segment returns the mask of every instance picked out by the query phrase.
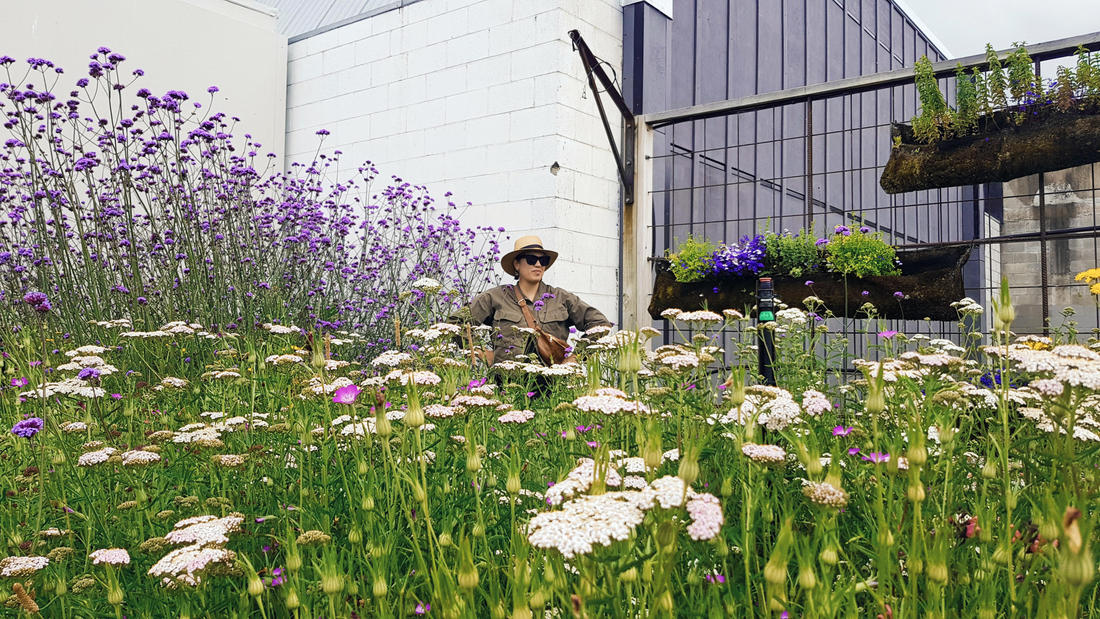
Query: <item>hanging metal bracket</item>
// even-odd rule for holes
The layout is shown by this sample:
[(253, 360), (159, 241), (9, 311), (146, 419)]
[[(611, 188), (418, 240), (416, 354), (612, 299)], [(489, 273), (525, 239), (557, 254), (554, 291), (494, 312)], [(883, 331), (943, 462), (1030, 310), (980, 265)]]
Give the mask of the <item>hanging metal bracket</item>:
[[(624, 193), (624, 202), (629, 205), (634, 204), (635, 158), (635, 138), (636, 130), (635, 117), (616, 86), (601, 66), (601, 62), (592, 52), (578, 31), (572, 30), (568, 33), (572, 41), (574, 48), (578, 53), (584, 66), (589, 86), (593, 94), (618, 170)], [(625, 125), (622, 151), (618, 146), (596, 83), (597, 79), (621, 114)]]

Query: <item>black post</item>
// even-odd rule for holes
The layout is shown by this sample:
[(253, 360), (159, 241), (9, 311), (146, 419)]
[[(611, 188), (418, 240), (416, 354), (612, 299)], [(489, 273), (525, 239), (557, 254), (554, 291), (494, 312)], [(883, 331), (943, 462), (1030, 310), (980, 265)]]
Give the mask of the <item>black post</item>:
[(763, 384), (772, 386), (776, 385), (774, 370), (775, 347), (773, 330), (768, 328), (761, 328), (767, 323), (775, 321), (775, 299), (772, 279), (768, 277), (758, 279), (758, 315), (757, 319), (758, 333), (758, 365)]

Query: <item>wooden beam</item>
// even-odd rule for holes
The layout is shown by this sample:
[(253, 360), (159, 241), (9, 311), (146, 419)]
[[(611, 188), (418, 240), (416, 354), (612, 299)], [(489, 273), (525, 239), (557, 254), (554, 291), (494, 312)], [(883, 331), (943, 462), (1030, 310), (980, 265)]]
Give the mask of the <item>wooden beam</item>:
[(621, 232), (623, 241), (623, 323), (619, 328), (638, 329), (651, 324), (647, 309), (653, 286), (653, 275), (649, 259), (652, 254), (653, 210), (651, 193), (653, 174), (652, 151), (655, 131), (644, 123), (638, 123), (635, 129), (636, 133), (634, 157), (635, 166), (633, 203), (623, 205), (623, 228)]

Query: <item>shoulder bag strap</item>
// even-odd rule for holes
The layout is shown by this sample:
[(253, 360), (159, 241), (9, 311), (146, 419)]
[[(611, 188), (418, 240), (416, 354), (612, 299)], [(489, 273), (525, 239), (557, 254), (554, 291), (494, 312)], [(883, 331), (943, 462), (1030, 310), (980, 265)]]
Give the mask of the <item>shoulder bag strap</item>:
[(517, 285), (512, 287), (517, 301), (520, 306), (529, 327), (537, 331), (540, 330), (538, 324), (535, 319), (528, 306), (525, 297), (524, 299)]

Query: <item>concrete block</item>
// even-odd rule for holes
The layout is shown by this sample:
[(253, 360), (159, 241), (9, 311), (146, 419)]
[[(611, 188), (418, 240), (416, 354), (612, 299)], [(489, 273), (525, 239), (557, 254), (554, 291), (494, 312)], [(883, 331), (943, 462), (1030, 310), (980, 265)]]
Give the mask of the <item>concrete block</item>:
[(407, 129), (411, 131), (438, 127), (444, 124), (445, 120), (445, 99), (436, 99), (410, 105), (407, 109), (407, 116), (406, 123)]
[(488, 91), (488, 113), (492, 114), (522, 110), (533, 107), (536, 96), (535, 86), (536, 81), (532, 78), (514, 81), (490, 87)]
[(387, 90), (386, 103), (388, 107), (396, 107), (407, 106), (422, 102), (428, 99), (427, 84), (427, 79), (425, 75), (420, 75), (390, 83), (386, 86)]
[(556, 72), (561, 68), (562, 64), (560, 54), (563, 50), (569, 48), (562, 42), (554, 41), (538, 44), (524, 49), (520, 49), (511, 52), (511, 78), (515, 80)]
[[(548, 73), (531, 78), (535, 81), (533, 87), (534, 100), (533, 105), (558, 104), (567, 104), (563, 99), (565, 93), (565, 83), (566, 77), (560, 73)], [(571, 97), (580, 100), (579, 94), (583, 88), (579, 86), (573, 88), (574, 84), (570, 84), (569, 93)], [(584, 103), (595, 107), (590, 95)]]
[(464, 178), (482, 175), (488, 172), (485, 165), (486, 157), (486, 147), (481, 147), (469, 148), (453, 150), (445, 154), (445, 171), (447, 178)]
[(557, 110), (550, 106), (535, 107), (509, 112), (511, 139), (517, 140), (553, 134), (557, 132)]
[(460, 65), (429, 74), (427, 83), (428, 97), (432, 98), (449, 96), (463, 92), (467, 90), (467, 67), (464, 65)]
[(288, 63), (287, 74), (287, 79), (289, 84), (306, 81), (317, 77), (323, 74), (323, 63), (321, 54), (313, 54), (301, 58)]
[(335, 92), (339, 94), (344, 94), (367, 89), (371, 87), (371, 64), (362, 64), (350, 67), (335, 74)]
[(386, 57), (390, 54), (391, 46), (391, 34), (384, 32), (356, 42), (354, 43), (355, 57), (356, 64), (364, 64), (380, 60)]
[(510, 52), (521, 49), (536, 42), (537, 32), (537, 27), (533, 17), (528, 17), (488, 28), (489, 40), (489, 55), (494, 55)]
[(315, 35), (301, 41), (306, 44), (307, 54), (319, 54), (328, 49), (339, 46), (339, 38), (336, 30), (331, 30)]
[(359, 115), (338, 122), (331, 128), (332, 134), (338, 144), (347, 144), (361, 142), (371, 138), (371, 115)]
[(487, 155), (487, 168), (500, 173), (517, 170), (527, 170), (533, 168), (532, 148), (533, 140), (521, 140), (519, 141), (503, 141), (499, 143), (489, 145)]
[(555, 178), (548, 170), (540, 169), (520, 170), (508, 173), (508, 179), (509, 193), (507, 198), (511, 201), (554, 197)]
[(466, 177), (467, 185), (464, 189), (464, 196), (469, 200), (477, 204), (497, 203), (506, 201), (508, 191), (504, 176), (496, 173)]
[(404, 13), (404, 9), (399, 9), (381, 13), (369, 19), (372, 27), (372, 33), (376, 35), (391, 32), (401, 26), (405, 19)]
[(405, 52), (425, 47), (434, 42), (429, 35), (428, 21), (420, 21), (413, 23), (404, 25), (394, 30), (390, 35), (390, 45), (392, 52)]
[(448, 66), (470, 63), (476, 60), (484, 59), (489, 56), (489, 36), (487, 31), (480, 31), (449, 40), (446, 44), (446, 58)]
[(287, 88), (287, 108), (297, 107), (333, 96), (339, 92), (338, 85), (338, 77), (334, 75), (321, 75), (309, 80), (289, 84)]
[(440, 42), (408, 51), (408, 64), (407, 69), (409, 75), (421, 75), (434, 72), (451, 65), (446, 58), (446, 42)]
[(322, 110), (322, 102), (318, 101), (291, 108), (287, 110), (287, 132), (288, 136), (293, 132), (312, 127), (317, 127), (323, 117)]
[(488, 94), (486, 90), (474, 90), (447, 97), (446, 102), (445, 116), (447, 122), (455, 122), (462, 121), (487, 115), (487, 108)]
[(389, 109), (372, 114), (370, 118), (371, 121), (370, 128), (372, 138), (387, 136), (401, 133), (406, 130), (406, 117), (407, 111), (403, 108), (396, 108), (394, 109)]
[[(496, 115), (473, 118), (467, 121), (467, 146), (488, 146), (493, 147), (509, 142), (509, 120), (507, 114), (498, 114)], [(495, 170), (496, 169), (490, 165), (489, 169)]]
[(431, 44), (448, 41), (470, 31), (467, 21), (468, 17), (467, 8), (459, 8), (459, 9), (435, 15), (424, 22), (426, 30), (426, 44)]
[(478, 89), (507, 83), (511, 81), (510, 69), (511, 63), (510, 58), (505, 54), (475, 60), (467, 65), (467, 84), (469, 89)]
[(364, 19), (342, 26), (336, 30), (338, 44), (342, 45), (368, 38), (374, 33), (373, 24), (373, 18)]
[(288, 59), (288, 63), (304, 57), (307, 55), (307, 46), (303, 40), (289, 45), (288, 45), (287, 49)]
[(427, 19), (437, 14), (439, 10), (438, 3), (433, 1), (428, 1), (424, 2), (417, 2), (403, 7), (397, 10), (401, 16), (401, 23), (403, 26)]
[(371, 75), (372, 85), (388, 84), (408, 77), (407, 68), (407, 56), (403, 54), (399, 54), (371, 63)]
[(472, 32), (482, 29), (490, 29), (512, 21), (512, 0), (483, 0), (470, 5), (468, 9), (468, 30)]
[(467, 136), (466, 122), (456, 122), (454, 123), (447, 123), (440, 126), (433, 132), (433, 141), (428, 148), (429, 152), (437, 153), (435, 152), (444, 153), (454, 150), (461, 149), (466, 142)]

